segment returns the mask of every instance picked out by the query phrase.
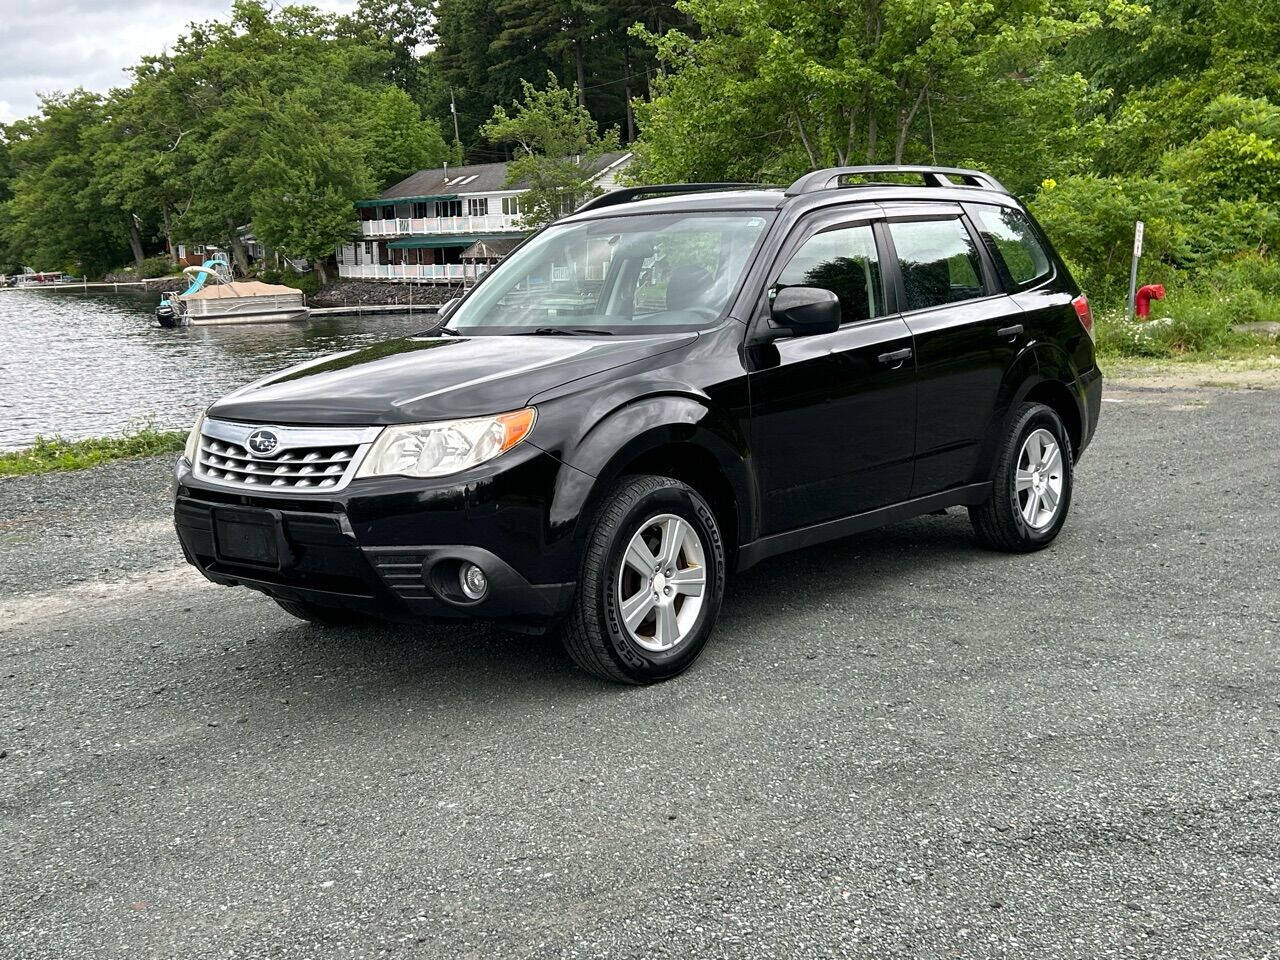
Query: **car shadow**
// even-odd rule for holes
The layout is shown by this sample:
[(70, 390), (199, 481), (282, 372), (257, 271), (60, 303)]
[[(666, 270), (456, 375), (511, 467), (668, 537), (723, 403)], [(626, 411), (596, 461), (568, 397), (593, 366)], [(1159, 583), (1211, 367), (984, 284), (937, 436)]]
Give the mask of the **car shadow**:
[[(306, 667), (317, 677), (360, 678), (358, 684), (333, 684), (330, 694), (335, 705), (377, 690), (383, 695), (422, 697), (437, 702), (486, 698), (541, 699), (612, 697), (629, 689), (595, 679), (576, 668), (562, 650), (555, 636), (517, 634), (486, 623), (417, 626), (375, 625), (364, 627), (326, 628), (292, 622), (282, 613), (279, 627), (268, 632), (275, 656)], [(919, 576), (925, 570), (986, 555), (973, 541), (966, 518), (955, 515), (921, 518), (773, 558), (731, 578), (714, 644), (754, 644), (762, 631), (806, 608), (829, 599), (835, 583), (844, 602), (876, 589), (884, 582)]]

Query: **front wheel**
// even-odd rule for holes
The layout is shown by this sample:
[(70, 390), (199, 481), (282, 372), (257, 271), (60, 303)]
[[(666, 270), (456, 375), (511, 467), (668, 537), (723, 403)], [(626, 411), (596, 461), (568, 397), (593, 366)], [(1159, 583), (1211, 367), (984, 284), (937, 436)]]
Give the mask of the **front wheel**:
[(691, 665), (708, 642), (723, 598), (726, 574), (725, 550), (716, 517), (703, 497), (683, 482), (660, 476), (627, 477), (613, 489), (600, 508), (587, 539), (578, 591), (563, 633), (564, 646), (577, 664), (592, 674), (615, 682), (647, 684), (675, 677)]
[(1031, 552), (1048, 546), (1057, 536), (1066, 520), (1072, 495), (1073, 465), (1070, 439), (1059, 416), (1052, 408), (1040, 403), (1024, 403), (1017, 409), (998, 452), (992, 495), (985, 503), (968, 509), (977, 538), (986, 546), (1008, 552)]

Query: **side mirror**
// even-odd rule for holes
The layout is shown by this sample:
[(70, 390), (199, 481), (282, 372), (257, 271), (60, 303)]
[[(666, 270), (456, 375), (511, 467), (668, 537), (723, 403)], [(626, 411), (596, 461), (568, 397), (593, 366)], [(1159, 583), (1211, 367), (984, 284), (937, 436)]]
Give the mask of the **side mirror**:
[(443, 319), (448, 317), (460, 302), (460, 298), (453, 298), (440, 305), (437, 312), (438, 316)]
[(777, 292), (771, 305), (771, 318), (775, 323), (799, 336), (827, 333), (837, 330), (841, 323), (841, 308), (837, 296), (832, 292), (823, 288), (796, 286), (783, 288)]

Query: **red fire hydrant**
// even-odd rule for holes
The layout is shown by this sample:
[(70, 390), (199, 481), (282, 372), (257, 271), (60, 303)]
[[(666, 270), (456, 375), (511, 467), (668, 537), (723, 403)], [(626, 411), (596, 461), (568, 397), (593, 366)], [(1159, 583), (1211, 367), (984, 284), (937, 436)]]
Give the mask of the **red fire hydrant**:
[(1151, 299), (1162, 300), (1165, 296), (1165, 287), (1159, 283), (1141, 286), (1136, 292), (1135, 303), (1136, 315), (1138, 319), (1147, 319), (1150, 314), (1150, 303)]

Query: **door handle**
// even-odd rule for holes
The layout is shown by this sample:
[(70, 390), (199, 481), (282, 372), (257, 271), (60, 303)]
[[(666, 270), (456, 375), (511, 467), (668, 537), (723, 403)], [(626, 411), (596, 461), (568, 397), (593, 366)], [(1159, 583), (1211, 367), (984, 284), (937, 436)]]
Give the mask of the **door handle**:
[(1021, 323), (997, 329), (997, 335), (1001, 337), (1013, 337), (1024, 333), (1024, 327)]
[(904, 361), (912, 356), (912, 348), (904, 348), (886, 353), (878, 355), (878, 361), (883, 364), (890, 365), (899, 365)]

